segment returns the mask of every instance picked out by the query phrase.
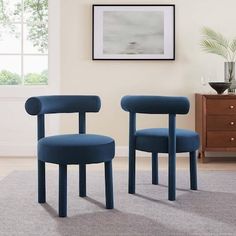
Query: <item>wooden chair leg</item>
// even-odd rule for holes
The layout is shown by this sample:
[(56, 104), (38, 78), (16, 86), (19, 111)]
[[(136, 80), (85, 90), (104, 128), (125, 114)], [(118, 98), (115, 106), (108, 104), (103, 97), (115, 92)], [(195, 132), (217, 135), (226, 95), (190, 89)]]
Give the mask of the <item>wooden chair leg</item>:
[(82, 197), (86, 197), (86, 165), (84, 164), (80, 164), (79, 167), (79, 196)]
[(136, 165), (135, 160), (136, 158), (135, 153), (135, 149), (130, 149), (129, 156), (129, 184), (128, 191), (130, 194), (134, 194), (135, 192), (135, 173)]
[(157, 185), (158, 185), (158, 181), (159, 183), (158, 178), (158, 154), (156, 153), (152, 153), (152, 184)]
[(66, 217), (67, 215), (67, 165), (59, 165), (59, 217)]
[(106, 202), (106, 208), (108, 209), (112, 209), (114, 208), (113, 195), (113, 185), (112, 168), (112, 161), (107, 161), (109, 162), (105, 162), (105, 186)]
[(197, 190), (197, 167), (196, 152), (194, 151), (192, 152), (190, 152), (190, 186), (191, 190)]
[(38, 203), (45, 203), (46, 201), (46, 192), (45, 175), (45, 162), (38, 160)]

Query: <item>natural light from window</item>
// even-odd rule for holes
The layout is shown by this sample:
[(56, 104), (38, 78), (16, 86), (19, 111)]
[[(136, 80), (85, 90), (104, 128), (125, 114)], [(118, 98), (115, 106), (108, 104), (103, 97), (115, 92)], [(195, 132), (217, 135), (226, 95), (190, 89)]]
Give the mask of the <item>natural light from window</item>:
[(48, 0), (0, 0), (0, 85), (48, 85)]

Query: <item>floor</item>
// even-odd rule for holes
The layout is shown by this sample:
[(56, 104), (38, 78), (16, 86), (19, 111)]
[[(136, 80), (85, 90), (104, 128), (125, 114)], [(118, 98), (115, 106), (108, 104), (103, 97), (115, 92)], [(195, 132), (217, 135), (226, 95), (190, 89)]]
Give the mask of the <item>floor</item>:
[[(20, 170), (36, 170), (37, 166), (37, 162), (35, 157), (0, 157), (0, 180), (6, 176), (13, 171)], [(236, 171), (236, 158), (234, 157), (214, 158), (210, 157), (206, 163), (198, 162), (198, 170), (230, 170)], [(127, 158), (123, 157), (116, 157), (113, 162), (113, 170), (123, 170), (127, 171), (128, 167), (128, 163)], [(137, 157), (137, 170), (151, 170), (151, 157)], [(182, 157), (177, 157), (177, 169), (188, 169), (188, 158)], [(159, 160), (159, 169), (167, 169), (167, 158), (161, 157)], [(93, 165), (88, 165), (88, 170), (103, 170), (103, 164), (95, 164)], [(47, 169), (51, 170), (55, 170), (58, 168), (57, 165), (51, 164), (47, 164)], [(77, 166), (70, 166), (69, 169), (77, 169)]]

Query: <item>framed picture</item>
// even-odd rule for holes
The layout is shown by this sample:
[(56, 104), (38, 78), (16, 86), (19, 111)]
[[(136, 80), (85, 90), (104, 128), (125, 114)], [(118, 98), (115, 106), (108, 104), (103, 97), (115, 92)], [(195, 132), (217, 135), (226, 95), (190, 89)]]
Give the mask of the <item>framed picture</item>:
[(175, 5), (141, 5), (93, 5), (93, 22), (92, 59), (95, 60), (175, 60)]

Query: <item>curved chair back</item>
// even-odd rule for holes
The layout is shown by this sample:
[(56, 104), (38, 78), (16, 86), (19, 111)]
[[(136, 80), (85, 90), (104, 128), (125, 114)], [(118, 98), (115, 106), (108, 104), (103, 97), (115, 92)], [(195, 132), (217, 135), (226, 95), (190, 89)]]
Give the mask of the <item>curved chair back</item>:
[(101, 104), (100, 98), (98, 96), (90, 95), (80, 95), (82, 96), (74, 95), (52, 95), (50, 96), (45, 96), (31, 97), (26, 101), (25, 105), (25, 109), (29, 115), (37, 115), (38, 119), (38, 140), (45, 136), (45, 127), (44, 116), (45, 114), (62, 113), (79, 113), (79, 133), (86, 133), (86, 121), (85, 112), (97, 112), (100, 110)]
[(27, 112), (31, 115), (37, 115), (55, 113), (59, 113), (90, 112), (98, 112), (100, 109), (101, 105), (100, 98), (97, 96), (84, 96), (62, 95), (53, 95), (51, 96), (46, 96), (32, 97), (27, 100), (25, 104), (25, 108)]
[(169, 114), (169, 131), (170, 137), (175, 137), (176, 118), (176, 114), (187, 114), (189, 110), (190, 106), (189, 101), (187, 97), (167, 96), (152, 96), (138, 95), (140, 96), (134, 95), (126, 95), (121, 100), (121, 106), (123, 110), (128, 111), (130, 115), (129, 118), (129, 138), (131, 145), (134, 141), (134, 135), (136, 131), (136, 113), (153, 114)]
[(161, 96), (124, 96), (121, 101), (121, 105), (124, 110), (133, 113), (138, 113), (157, 114), (187, 114), (190, 106), (189, 101), (186, 97), (181, 97)]

